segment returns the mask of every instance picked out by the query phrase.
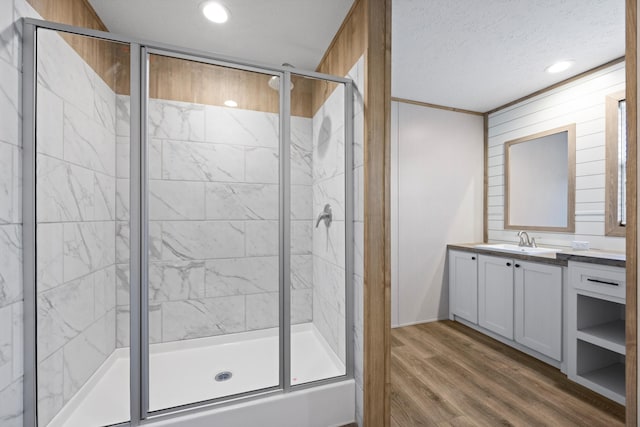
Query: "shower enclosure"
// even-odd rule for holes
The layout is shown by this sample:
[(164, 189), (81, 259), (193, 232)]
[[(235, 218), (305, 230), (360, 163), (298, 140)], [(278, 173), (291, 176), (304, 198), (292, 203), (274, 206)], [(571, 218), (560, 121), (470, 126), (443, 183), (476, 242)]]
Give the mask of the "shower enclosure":
[(207, 406), (216, 407), (264, 396), (280, 394), (352, 378), (352, 345), (353, 93), (352, 80), (286, 67), (265, 66), (43, 21), (25, 20), (23, 37), (24, 227), (25, 335), (25, 426), (98, 426), (130, 424)]

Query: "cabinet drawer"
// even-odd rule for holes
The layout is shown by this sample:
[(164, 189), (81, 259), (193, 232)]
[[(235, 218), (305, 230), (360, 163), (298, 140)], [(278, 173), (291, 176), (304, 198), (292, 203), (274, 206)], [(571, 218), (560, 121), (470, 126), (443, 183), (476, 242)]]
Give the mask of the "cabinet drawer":
[(570, 262), (571, 285), (575, 288), (606, 295), (625, 299), (625, 290), (626, 286), (625, 273), (625, 269), (618, 267), (612, 267)]

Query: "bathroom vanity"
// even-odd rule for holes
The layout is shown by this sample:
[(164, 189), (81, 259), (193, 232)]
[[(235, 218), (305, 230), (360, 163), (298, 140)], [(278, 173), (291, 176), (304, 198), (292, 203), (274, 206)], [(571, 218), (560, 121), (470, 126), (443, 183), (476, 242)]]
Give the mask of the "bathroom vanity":
[(568, 378), (622, 404), (625, 402), (625, 296), (625, 268), (599, 264), (569, 261), (569, 280), (568, 317)]
[(532, 251), (526, 253), (508, 245), (463, 245), (448, 245), (448, 258), (450, 319), (464, 324), (558, 368), (571, 379), (621, 404), (625, 402), (625, 321), (625, 267), (624, 255), (603, 253), (596, 251)]

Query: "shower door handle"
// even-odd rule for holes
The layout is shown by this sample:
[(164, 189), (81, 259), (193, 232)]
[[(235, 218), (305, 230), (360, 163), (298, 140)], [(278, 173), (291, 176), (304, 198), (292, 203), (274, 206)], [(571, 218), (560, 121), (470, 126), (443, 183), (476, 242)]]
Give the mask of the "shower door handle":
[(332, 212), (330, 204), (325, 204), (323, 211), (319, 215), (317, 219), (316, 226), (317, 229), (319, 225), (322, 220), (324, 220), (325, 226), (329, 227), (332, 221)]

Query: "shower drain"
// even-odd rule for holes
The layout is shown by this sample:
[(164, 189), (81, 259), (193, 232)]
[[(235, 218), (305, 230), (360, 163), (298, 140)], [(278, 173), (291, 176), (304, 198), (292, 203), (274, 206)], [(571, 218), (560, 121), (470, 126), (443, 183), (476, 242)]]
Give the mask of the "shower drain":
[(232, 378), (232, 372), (228, 371), (222, 371), (215, 375), (215, 381), (220, 382), (226, 381)]

